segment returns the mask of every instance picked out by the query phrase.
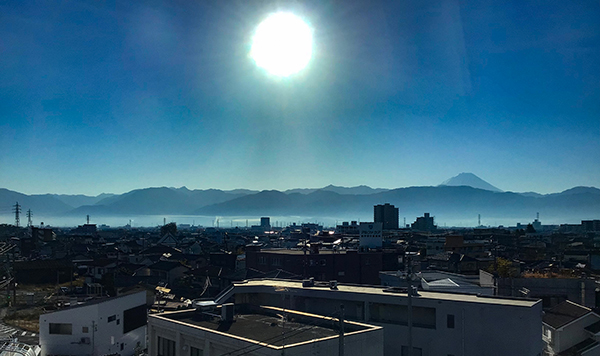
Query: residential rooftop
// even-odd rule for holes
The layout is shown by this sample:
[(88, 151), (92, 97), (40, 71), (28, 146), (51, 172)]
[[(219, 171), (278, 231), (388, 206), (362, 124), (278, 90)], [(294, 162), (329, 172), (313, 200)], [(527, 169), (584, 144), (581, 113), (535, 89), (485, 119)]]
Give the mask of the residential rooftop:
[(593, 311), (586, 307), (579, 305), (568, 300), (567, 300), (557, 305), (545, 313), (543, 317), (543, 323), (547, 324), (555, 329), (557, 329)]

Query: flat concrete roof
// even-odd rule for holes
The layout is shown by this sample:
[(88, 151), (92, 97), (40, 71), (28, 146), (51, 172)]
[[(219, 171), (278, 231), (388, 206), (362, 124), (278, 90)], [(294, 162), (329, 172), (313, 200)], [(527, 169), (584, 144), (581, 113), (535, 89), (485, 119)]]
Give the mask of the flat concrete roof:
[[(350, 285), (338, 284), (337, 289), (330, 289), (328, 286), (302, 287), (302, 281), (296, 280), (256, 279), (252, 279), (246, 281), (233, 283), (234, 286), (234, 293), (238, 293), (237, 288), (241, 292), (246, 287), (266, 287), (281, 291), (285, 289), (311, 290), (334, 293), (347, 293), (373, 295), (382, 296), (407, 298), (407, 292), (385, 292), (390, 287), (380, 286)], [(504, 297), (482, 296), (470, 294), (435, 292), (426, 291), (418, 291), (419, 296), (415, 297), (415, 300), (424, 299), (473, 303), (477, 303), (524, 307), (532, 307), (541, 301), (540, 300), (520, 298)], [(325, 282), (314, 282), (317, 283), (327, 283)]]
[(169, 319), (178, 321), (211, 330), (277, 346), (289, 345), (338, 335), (337, 331), (330, 328), (293, 321), (289, 320), (283, 323), (282, 318), (273, 316), (253, 313), (243, 314), (236, 314), (234, 322), (222, 322), (217, 319), (211, 319), (203, 317), (201, 313), (193, 311), (179, 313), (163, 314), (156, 315)]

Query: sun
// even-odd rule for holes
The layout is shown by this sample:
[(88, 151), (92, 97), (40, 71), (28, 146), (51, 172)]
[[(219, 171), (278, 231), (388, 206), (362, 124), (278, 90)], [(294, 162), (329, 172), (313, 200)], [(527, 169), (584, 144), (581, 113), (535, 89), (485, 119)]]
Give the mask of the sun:
[(253, 37), (250, 56), (255, 62), (257, 66), (276, 76), (283, 77), (287, 77), (302, 70), (309, 63), (312, 53), (312, 30), (309, 25), (299, 17), (293, 14), (285, 12), (280, 12), (269, 15), (264, 21), (259, 24)]

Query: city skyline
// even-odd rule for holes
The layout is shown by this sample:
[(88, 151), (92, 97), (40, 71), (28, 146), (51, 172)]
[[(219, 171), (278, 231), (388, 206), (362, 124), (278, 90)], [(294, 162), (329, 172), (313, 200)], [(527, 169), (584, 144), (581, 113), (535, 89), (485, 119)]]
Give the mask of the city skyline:
[[(215, 2), (173, 4), (149, 3), (113, 4), (76, 1), (68, 4), (42, 3), (4, 3), (0, 7), (0, 187), (28, 194), (80, 194), (121, 193), (140, 188), (163, 186), (196, 189), (280, 189), (367, 185), (377, 189), (436, 185), (461, 172), (472, 172), (504, 191), (554, 193), (578, 186), (598, 186), (600, 174), (600, 4), (553, 1), (536, 3), (479, 1), (430, 3), (346, 2), (342, 4), (302, 2), (280, 3)], [(314, 53), (307, 67), (296, 75), (278, 80), (254, 65), (248, 54), (252, 33), (262, 19), (279, 10), (289, 11), (304, 19), (314, 31)]]

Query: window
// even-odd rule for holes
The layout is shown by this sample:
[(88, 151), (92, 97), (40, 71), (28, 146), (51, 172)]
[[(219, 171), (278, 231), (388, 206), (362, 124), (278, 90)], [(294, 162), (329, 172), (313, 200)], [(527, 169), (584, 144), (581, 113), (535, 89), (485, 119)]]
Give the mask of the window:
[(455, 319), (454, 315), (450, 314), (448, 314), (447, 317), (447, 327), (450, 328), (454, 328), (455, 326)]
[(83, 326), (85, 327), (82, 327), (82, 333), (87, 333), (89, 332), (89, 328), (87, 326)]
[(145, 304), (143, 304), (138, 306), (124, 311), (123, 316), (124, 321), (123, 324), (123, 335), (133, 330), (146, 325), (147, 321), (147, 309)]
[(193, 347), (191, 347), (190, 350), (190, 356), (203, 356), (203, 350)]
[(113, 316), (109, 316), (107, 320), (109, 323), (116, 320), (116, 315), (111, 315)]
[(174, 356), (176, 355), (175, 350), (175, 341), (164, 338), (163, 338), (159, 336), (157, 338), (157, 356)]
[(272, 265), (275, 266), (281, 266), (281, 258), (279, 257), (274, 257), (270, 260), (272, 261)]
[(51, 334), (72, 335), (72, 324), (68, 323), (49, 323), (49, 334)]
[(123, 351), (124, 349), (124, 343), (121, 343), (120, 346), (120, 350)]
[(262, 265), (266, 265), (267, 264), (267, 260), (265, 256), (259, 256), (258, 263)]

